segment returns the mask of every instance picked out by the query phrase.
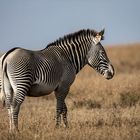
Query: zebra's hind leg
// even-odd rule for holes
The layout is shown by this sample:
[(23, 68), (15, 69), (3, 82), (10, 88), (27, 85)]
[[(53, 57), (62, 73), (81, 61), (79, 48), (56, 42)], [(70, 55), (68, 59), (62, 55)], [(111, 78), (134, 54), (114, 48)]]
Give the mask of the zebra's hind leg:
[(13, 90), (7, 78), (5, 78), (5, 86), (6, 84), (5, 89), (5, 101), (6, 107), (8, 111), (9, 124), (10, 126), (9, 125), (10, 129), (10, 131), (11, 131), (13, 127), (12, 123), (13, 125), (12, 121), (13, 123), (12, 118), (12, 111), (11, 106), (12, 108), (13, 94)]
[(8, 111), (9, 124), (10, 130), (11, 132), (12, 128), (12, 118), (11, 105), (11, 97), (9, 98), (10, 97), (7, 98), (6, 96), (6, 107)]
[(8, 99), (8, 101), (6, 98), (6, 106), (8, 110), (8, 114), (10, 127), (10, 132), (18, 132), (19, 131), (18, 128), (18, 116), (21, 103), (18, 103), (14, 98), (12, 102)]
[(63, 120), (66, 128), (68, 126), (67, 117), (67, 108), (65, 103), (65, 99), (67, 95), (69, 90), (68, 90), (64, 92), (57, 90), (56, 92), (55, 90), (56, 101), (57, 99), (56, 112), (56, 127), (57, 129), (60, 125), (61, 121), (61, 115), (63, 116)]
[(8, 111), (9, 122), (10, 128), (10, 132), (14, 131), (18, 131), (18, 116), (20, 105), (21, 104), (19, 104), (13, 99), (12, 98), (14, 97), (10, 96), (7, 96), (6, 102), (6, 106)]
[(12, 104), (11, 109), (12, 117), (11, 115), (12, 119), (12, 130), (16, 131), (20, 131), (18, 129), (18, 116), (21, 103), (17, 102), (15, 98)]
[(10, 109), (10, 125), (11, 123), (10, 129), (12, 133), (12, 131), (15, 132), (19, 132), (18, 125), (18, 118), (20, 107), (25, 98), (25, 94), (18, 91), (18, 92), (15, 93), (17, 94), (14, 94), (11, 104)]

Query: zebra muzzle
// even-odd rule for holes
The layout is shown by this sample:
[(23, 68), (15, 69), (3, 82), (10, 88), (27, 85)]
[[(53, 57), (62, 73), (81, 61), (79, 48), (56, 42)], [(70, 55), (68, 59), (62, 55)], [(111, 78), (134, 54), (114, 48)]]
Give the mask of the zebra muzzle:
[(113, 78), (115, 71), (114, 73), (114, 68), (110, 63), (109, 65), (109, 69), (107, 70), (105, 70), (104, 77), (108, 80)]

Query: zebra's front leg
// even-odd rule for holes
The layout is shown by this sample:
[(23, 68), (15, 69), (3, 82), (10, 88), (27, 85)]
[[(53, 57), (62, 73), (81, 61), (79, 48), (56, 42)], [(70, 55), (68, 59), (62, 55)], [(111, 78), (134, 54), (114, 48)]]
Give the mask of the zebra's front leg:
[(61, 121), (61, 115), (63, 111), (63, 101), (58, 99), (57, 99), (56, 112), (56, 127), (57, 129), (60, 125)]
[(67, 108), (64, 100), (65, 100), (66, 95), (67, 97), (68, 91), (66, 92), (61, 92), (55, 91), (56, 101), (57, 99), (56, 112), (56, 127), (57, 129), (60, 125), (61, 121), (61, 115), (63, 115), (63, 120), (66, 127), (67, 127), (68, 123), (67, 122)]
[[(61, 106), (57, 105), (57, 110), (56, 115), (57, 113), (56, 122), (56, 127), (57, 129), (60, 125), (61, 121), (61, 117), (63, 117), (62, 119), (63, 119), (64, 124), (67, 129), (68, 127), (67, 114), (67, 107), (65, 103), (65, 102), (61, 104), (64, 104), (60, 107)], [(62, 115), (63, 116), (61, 116), (61, 115)]]
[(67, 113), (67, 107), (64, 101), (63, 108), (63, 113), (62, 111), (63, 120), (65, 127), (68, 128)]

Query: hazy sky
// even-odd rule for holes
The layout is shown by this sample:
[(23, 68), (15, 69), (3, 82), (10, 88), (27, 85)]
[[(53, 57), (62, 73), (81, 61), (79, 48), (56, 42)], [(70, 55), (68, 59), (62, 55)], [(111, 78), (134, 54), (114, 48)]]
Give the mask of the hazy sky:
[(21, 47), (36, 50), (43, 49), (48, 43), (53, 41), (66, 34), (85, 28), (89, 28), (99, 30), (105, 28), (106, 30), (105, 35), (105, 39), (102, 44), (121, 44), (127, 43), (140, 42), (140, 0), (68, 0), (8, 0), (0, 0), (0, 51), (4, 52), (14, 47)]

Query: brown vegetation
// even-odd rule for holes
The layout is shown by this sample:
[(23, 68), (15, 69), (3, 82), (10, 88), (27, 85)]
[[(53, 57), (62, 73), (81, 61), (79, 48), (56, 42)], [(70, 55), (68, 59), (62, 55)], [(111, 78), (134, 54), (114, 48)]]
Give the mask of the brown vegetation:
[(130, 47), (125, 46), (123, 47), (110, 47), (106, 49), (109, 57), (115, 68), (115, 75), (113, 79), (108, 81), (98, 74), (92, 69), (88, 65), (78, 74), (76, 79), (74, 83), (71, 88), (70, 92), (66, 100), (68, 107), (68, 111), (69, 129), (64, 129), (63, 127), (59, 129), (55, 129), (55, 99), (53, 95), (36, 98), (29, 98), (27, 97), (21, 108), (19, 119), (19, 125), (20, 133), (14, 134), (9, 133), (8, 128), (8, 120), (7, 113), (6, 109), (0, 109), (0, 140), (16, 140), (14, 139), (23, 140), (58, 140), (62, 139), (71, 140), (139, 140), (140, 138), (140, 45), (135, 44)]

